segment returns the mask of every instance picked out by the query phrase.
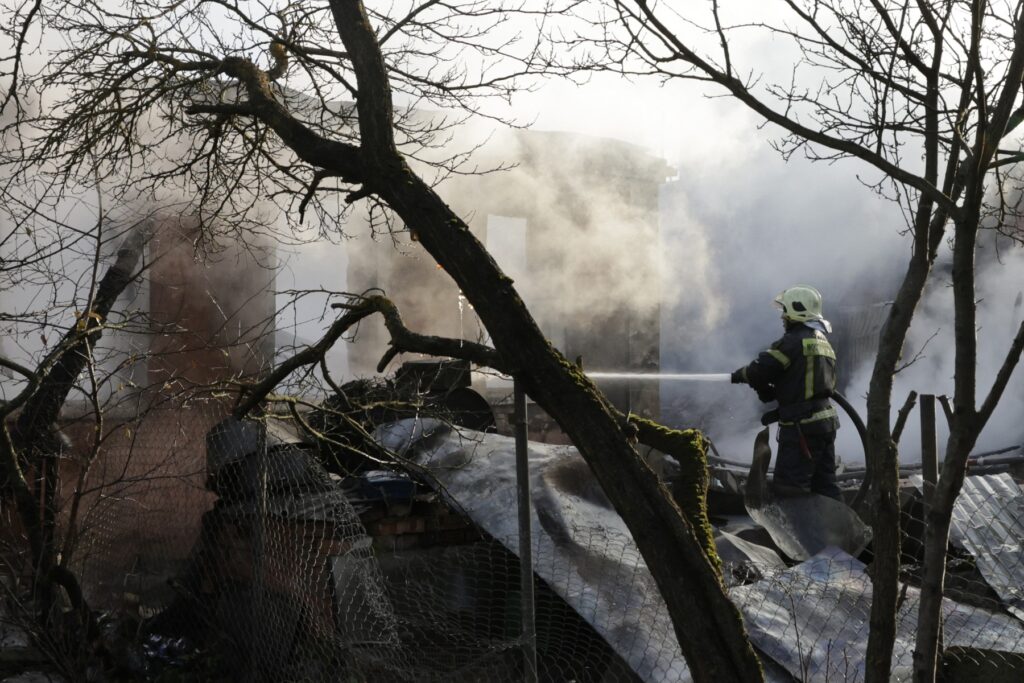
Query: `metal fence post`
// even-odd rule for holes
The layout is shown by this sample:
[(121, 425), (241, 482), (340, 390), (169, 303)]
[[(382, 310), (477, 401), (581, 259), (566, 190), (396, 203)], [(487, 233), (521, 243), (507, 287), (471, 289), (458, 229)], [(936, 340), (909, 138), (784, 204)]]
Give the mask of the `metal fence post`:
[[(927, 528), (928, 520), (939, 475), (935, 409), (936, 403), (936, 395), (924, 394), (920, 396), (921, 450), (925, 527)], [(938, 650), (940, 661), (944, 647), (944, 621), (940, 616), (938, 631)]]
[(938, 459), (935, 412), (935, 396), (930, 394), (921, 394), (920, 401), (921, 452), (924, 501), (926, 513), (930, 508), (938, 476)]
[(253, 582), (253, 592), (250, 610), (249, 639), (251, 676), (250, 680), (257, 681), (267, 680), (263, 668), (265, 659), (262, 648), (266, 646), (263, 640), (267, 616), (265, 608), (265, 575), (266, 531), (268, 499), (268, 459), (267, 426), (266, 420), (261, 420), (255, 423), (258, 427), (258, 446), (256, 456), (256, 493), (254, 503), (254, 519), (252, 524)]
[(522, 635), (522, 646), (524, 661), (524, 671), (523, 680), (529, 683), (536, 683), (537, 679), (536, 643), (531, 522), (531, 505), (528, 463), (528, 441), (526, 397), (519, 381), (514, 379), (514, 427), (517, 481), (517, 494), (521, 597)]

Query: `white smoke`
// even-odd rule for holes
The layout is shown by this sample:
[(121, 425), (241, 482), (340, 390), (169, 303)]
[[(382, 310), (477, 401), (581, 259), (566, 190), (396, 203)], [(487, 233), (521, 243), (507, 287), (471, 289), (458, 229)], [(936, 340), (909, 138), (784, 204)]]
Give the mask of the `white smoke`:
[[(661, 156), (678, 171), (678, 178), (663, 188), (661, 202), (662, 369), (666, 372), (728, 372), (744, 364), (783, 332), (770, 302), (775, 293), (797, 282), (815, 285), (824, 295), (826, 317), (860, 305), (883, 306), (893, 298), (911, 253), (903, 215), (895, 204), (880, 198), (862, 184), (878, 179), (878, 172), (853, 159), (830, 164), (812, 163), (796, 157), (784, 162), (767, 142), (780, 133), (730, 98), (703, 98), (699, 89), (679, 82), (665, 85), (598, 77), (584, 88), (555, 83), (537, 96), (543, 104), (535, 109), (539, 127), (576, 130), (628, 140)], [(763, 407), (748, 388), (700, 384), (663, 384), (662, 392), (663, 418), (680, 426), (701, 426), (716, 440), (724, 455), (747, 458)], [(1003, 262), (979, 254), (979, 403), (984, 397), (1020, 320), (1021, 249), (1004, 244)], [(908, 360), (934, 334), (918, 361), (898, 374), (892, 398), (894, 416), (910, 389), (948, 395), (952, 390), (952, 310), (948, 280), (939, 267), (914, 322), (907, 346)], [(1019, 443), (1024, 437), (1018, 421), (1024, 399), (1019, 370), (978, 443), (977, 451)], [(758, 70), (777, 71), (788, 63), (786, 56), (760, 45), (733, 45), (736, 63), (755, 63)], [(841, 380), (851, 401), (863, 417), (870, 365)], [(836, 449), (846, 461), (861, 461), (863, 452), (852, 424), (844, 419)], [(904, 461), (919, 458), (918, 414), (913, 413), (901, 442)], [(940, 445), (945, 436), (940, 412)]]
[[(1005, 239), (995, 240), (989, 235), (983, 239), (978, 255), (977, 291), (978, 319), (977, 406), (981, 405), (988, 393), (1024, 315), (1021, 301), (1024, 288), (1024, 248)], [(930, 285), (914, 319), (904, 351), (905, 368), (896, 375), (892, 399), (894, 416), (910, 391), (952, 397), (954, 372), (953, 297), (947, 259), (936, 266)], [(1020, 444), (1024, 439), (1021, 417), (1024, 411), (1024, 373), (1019, 366), (1011, 378), (1000, 402), (978, 441), (975, 452), (982, 452)], [(920, 415), (915, 411), (909, 420), (901, 442), (901, 461), (920, 462)], [(868, 366), (861, 369), (853, 383), (849, 395), (862, 409), (871, 371)], [(940, 459), (949, 430), (940, 407), (936, 407)]]
[[(826, 317), (837, 317), (840, 308), (884, 300), (892, 295), (888, 286), (899, 272), (910, 244), (899, 234), (903, 224), (896, 207), (876, 197), (857, 182), (855, 162), (827, 166), (799, 160), (784, 162), (763, 142), (733, 164), (721, 164), (710, 174), (699, 159), (685, 158), (679, 162), (679, 180), (665, 188), (662, 195), (662, 227), (664, 250), (675, 266), (662, 274), (664, 280), (686, 283), (676, 288), (677, 299), (666, 303), (662, 319), (662, 367), (665, 371), (726, 372), (741, 367), (784, 332), (772, 302), (774, 295), (792, 284), (809, 283), (822, 291)], [(668, 420), (684, 420), (703, 413), (704, 427), (726, 456), (747, 458), (764, 408), (748, 387), (716, 387), (675, 384), (662, 387), (663, 415)], [(845, 421), (840, 433), (840, 455), (850, 461), (863, 458), (851, 424)]]

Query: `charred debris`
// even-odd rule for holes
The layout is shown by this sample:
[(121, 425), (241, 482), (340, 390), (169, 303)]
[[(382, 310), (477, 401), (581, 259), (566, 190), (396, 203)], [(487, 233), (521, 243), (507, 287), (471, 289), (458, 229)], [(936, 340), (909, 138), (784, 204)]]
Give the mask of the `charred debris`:
[[(495, 516), (513, 516), (505, 506), (489, 511), (471, 494), (489, 475), (512, 466), (490, 447), (481, 478), (467, 484), (449, 473), (473, 468), (442, 460), (453, 434), (458, 442), (510, 431), (507, 405), (492, 405), (470, 387), (469, 366), (459, 361), (405, 363), (392, 379), (348, 382), (315, 409), (283, 411), (242, 422), (229, 417), (206, 434), (206, 487), (218, 498), (206, 513), (186, 567), (169, 581), (175, 597), (150, 617), (129, 623), (106, 614), (107, 679), (201, 675), (216, 680), (274, 680), (303, 657), (312, 680), (331, 680), (345, 672), (374, 672), (385, 681), (399, 661), (441, 681), (452, 670), (436, 655), (452, 648), (478, 650), (479, 671), (518, 666), (518, 657), (490, 652), (509, 624), (481, 618), (476, 633), (440, 632), (421, 617), (425, 610), (508, 613), (515, 589), (517, 559)], [(712, 454), (708, 505), (726, 583), (742, 597), (744, 589), (834, 551), (858, 566), (871, 565), (870, 512), (821, 497), (774, 497), (768, 482), (768, 441), (759, 437), (751, 467)], [(538, 639), (541, 680), (601, 680), (661, 680), (645, 662), (580, 605), (572, 587), (537, 569), (541, 613), (575, 634), (572, 652), (559, 645), (565, 638)], [(614, 513), (582, 461), (571, 461), (571, 447), (559, 445), (530, 461), (538, 466), (538, 521), (555, 549), (567, 550), (584, 569), (601, 566), (613, 576), (622, 569), (569, 536), (584, 523), (544, 504), (544, 495), (587, 501), (602, 515)], [(1015, 611), (1012, 576), (994, 576), (985, 567), (993, 541), (970, 533), (953, 538), (948, 597), (959, 603)], [(902, 490), (905, 582), (913, 591), (920, 565), (924, 486), (920, 474), (909, 471)], [(1000, 496), (1020, 497), (1019, 453), (979, 459), (986, 481), (964, 492), (969, 504), (983, 505), (991, 478), (1004, 488)], [(680, 483), (679, 468), (672, 458), (650, 451), (645, 454), (672, 492)], [(561, 441), (542, 413), (533, 410), (530, 425), (531, 440)], [(842, 478), (845, 503), (854, 503), (863, 480), (850, 470)], [(477, 586), (458, 579), (482, 564), (502, 567)], [(294, 557), (314, 566), (300, 582), (287, 574)], [(973, 656), (952, 663), (986, 662), (984, 653), (968, 648)], [(318, 650), (315, 643), (326, 640), (336, 647)], [(772, 644), (757, 644), (770, 660)], [(769, 667), (786, 666), (778, 655)], [(404, 433), (388, 426), (411, 425)]]
[[(517, 680), (520, 659), (514, 628), (518, 587), (513, 501), (501, 492), (515, 487), (509, 404), (486, 399), (471, 387), (469, 365), (460, 361), (406, 362), (392, 378), (349, 382), (314, 408), (280, 408), (251, 420), (222, 419), (205, 432), (205, 489), (211, 497), (184, 563), (162, 576), (160, 588), (114, 587), (118, 600), (99, 601), (89, 680), (288, 680), (301, 670), (305, 680), (343, 680), (345, 675), (396, 681), (412, 671), (423, 680), (488, 680), (498, 670)], [(675, 680), (686, 676), (685, 662), (657, 606), (652, 607), (631, 539), (584, 463), (543, 413), (531, 407), (529, 424), (531, 483), (539, 557), (534, 576), (537, 589), (539, 681)], [(849, 469), (840, 475), (844, 504), (823, 497), (779, 497), (770, 489), (770, 444), (764, 432), (755, 445), (751, 466), (718, 453), (711, 444), (707, 505), (725, 581), (750, 624), (772, 603), (812, 621), (829, 605), (815, 599), (787, 606), (791, 591), (822, 578), (854, 595), (869, 582), (871, 510), (860, 504), (864, 471)], [(997, 528), (1014, 539), (1024, 536), (1024, 522), (1011, 513), (1021, 506), (1022, 453), (1019, 448), (973, 457), (972, 473), (959, 505), (985, 525), (954, 527), (947, 585), (953, 616), (961, 614), (971, 639), (949, 639), (947, 668), (971, 675), (997, 660), (1019, 674), (1024, 656), (1003, 633), (1017, 633), (1024, 606), (1017, 597), (1021, 567), (1001, 558), (1007, 539), (985, 529)], [(927, 472), (907, 469), (901, 491), (905, 589), (912, 601), (919, 584)], [(801, 660), (788, 659), (802, 645), (780, 638), (759, 639), (755, 628), (753, 638), (775, 680), (800, 679)], [(692, 485), (673, 458), (645, 447), (643, 455), (675, 495)], [(10, 670), (46, 660), (27, 638), (2, 665)], [(856, 639), (840, 629), (833, 637)]]

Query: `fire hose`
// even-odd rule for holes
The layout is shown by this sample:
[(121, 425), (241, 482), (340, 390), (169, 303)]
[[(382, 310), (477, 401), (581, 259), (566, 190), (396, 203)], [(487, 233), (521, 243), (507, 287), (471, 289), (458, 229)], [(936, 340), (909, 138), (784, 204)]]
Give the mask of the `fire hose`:
[[(866, 427), (860, 416), (846, 398), (839, 391), (833, 391), (830, 398), (842, 408), (853, 423), (858, 433), (864, 454), (865, 467), (867, 471), (868, 452)], [(866, 471), (860, 486), (850, 506), (855, 509), (863, 502), (870, 488), (870, 479)], [(764, 414), (761, 420), (762, 424), (766, 426), (777, 421), (780, 415), (777, 408)], [(807, 447), (802, 432), (800, 436), (801, 446), (806, 452)]]
[[(853, 423), (859, 435), (864, 453), (865, 463), (867, 469), (868, 459), (867, 432), (866, 427), (860, 416), (853, 407), (841, 393), (837, 392), (832, 392), (832, 398), (844, 411)], [(856, 495), (850, 506), (855, 510), (862, 504), (868, 493), (870, 488), (870, 477), (867, 470)]]

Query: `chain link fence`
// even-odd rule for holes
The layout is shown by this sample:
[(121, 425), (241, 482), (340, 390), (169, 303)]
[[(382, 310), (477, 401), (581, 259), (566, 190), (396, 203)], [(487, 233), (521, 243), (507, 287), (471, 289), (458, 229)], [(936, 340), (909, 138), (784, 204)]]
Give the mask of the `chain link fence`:
[[(517, 537), (495, 520), (516, 518), (507, 485), (514, 470), (509, 437), (436, 431), (411, 438), (403, 458), (421, 448), (416, 478), (371, 466), (355, 473), (331, 465), (292, 416), (240, 422), (228, 419), (229, 405), (212, 400), (170, 405), (124, 419), (106, 415), (97, 447), (62, 458), (59, 520), (67, 565), (80, 579), (85, 598), (98, 615), (99, 651), (90, 653), (86, 680), (321, 681), (518, 681), (525, 680)], [(690, 678), (663, 602), (637, 549), (598, 495), (568, 484), (564, 463), (579, 458), (569, 446), (530, 444), (534, 495), (537, 680), (543, 681), (686, 681)], [(828, 547), (801, 562), (784, 556), (772, 539), (742, 516), (742, 505), (718, 489), (710, 513), (726, 532), (718, 535), (728, 588), (772, 681), (863, 681), (871, 596), (870, 547), (856, 556)], [(947, 680), (1020, 680), (1024, 669), (1023, 552), (1024, 496), (1013, 472), (969, 476), (955, 513), (943, 611), (943, 666)], [(904, 552), (893, 678), (909, 680), (914, 646), (923, 527), (922, 480), (911, 475), (903, 486)], [(20, 628), (38, 648), (18, 580), (29, 573), (10, 503), (4, 502), (4, 647)], [(70, 422), (65, 429), (73, 442), (86, 443), (95, 421)], [(60, 644), (49, 643), (40, 659), (55, 658)], [(452, 468), (452, 453), (471, 455)]]

